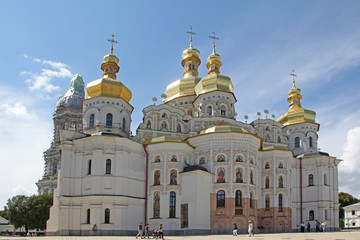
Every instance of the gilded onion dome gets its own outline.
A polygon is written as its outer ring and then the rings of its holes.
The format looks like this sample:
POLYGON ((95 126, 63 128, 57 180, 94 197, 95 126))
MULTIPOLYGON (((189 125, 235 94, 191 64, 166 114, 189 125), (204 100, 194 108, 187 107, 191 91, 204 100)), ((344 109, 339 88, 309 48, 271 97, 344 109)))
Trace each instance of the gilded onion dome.
POLYGON ((95 97, 101 96, 117 98, 121 98, 128 102, 131 100, 132 94, 130 90, 120 81, 116 80, 116 73, 119 71, 120 67, 118 66, 119 60, 115 55, 111 54, 104 56, 104 60, 100 68, 104 71, 102 78, 91 82, 87 85, 85 99, 89 99, 95 97))
POLYGON ((201 79, 201 81, 196 85, 195 90, 195 91, 197 95, 203 94, 214 91, 221 91, 233 93, 233 86, 230 77, 220 74, 220 68, 222 64, 221 60, 220 55, 215 52, 215 46, 213 46, 213 51, 210 55, 207 60, 208 62, 206 66, 209 70, 208 75, 201 79))
POLYGON ((181 63, 184 68, 183 78, 179 79, 172 83, 167 86, 165 93, 166 97, 163 100, 164 104, 174 99, 179 97, 183 97, 195 95, 195 87, 198 82, 202 79, 198 77, 199 73, 198 72, 198 67, 201 63, 199 50, 193 48, 191 43, 189 48, 183 51, 182 58, 183 59, 181 63))
POLYGON ((225 133, 229 132, 242 133, 249 133, 249 132, 241 127, 232 125, 224 124, 225 125, 220 124, 220 125, 215 126, 205 129, 201 131, 200 131, 198 135, 203 135, 213 133, 225 133))
POLYGON ((279 117, 277 120, 279 122, 285 126, 301 123, 309 122, 310 123, 315 123, 316 114, 314 111, 302 108, 301 105, 300 100, 302 99, 301 90, 295 86, 295 81, 294 79, 292 89, 288 92, 288 96, 287 101, 290 103, 288 112, 279 117))

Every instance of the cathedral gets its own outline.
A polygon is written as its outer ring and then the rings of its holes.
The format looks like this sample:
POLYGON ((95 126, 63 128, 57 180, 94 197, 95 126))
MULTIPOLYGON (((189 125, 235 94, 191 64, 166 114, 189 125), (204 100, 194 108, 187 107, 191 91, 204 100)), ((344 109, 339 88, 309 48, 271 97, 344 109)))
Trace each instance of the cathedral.
POLYGON ((208 75, 200 77, 198 71, 201 64, 200 52, 193 46, 191 38, 189 47, 182 52, 183 76, 166 87, 161 104, 149 105, 143 109, 143 119, 133 136, 130 130, 133 108, 130 102, 133 93, 117 77, 119 59, 112 52, 104 57, 101 66, 103 73, 102 77, 87 84, 85 91, 82 76, 77 73, 71 81, 69 90, 59 99, 54 112, 54 136, 50 148, 44 152, 45 166, 44 176, 37 184, 40 194, 54 192, 54 200, 47 226, 47 235, 90 235, 93 224, 97 225, 99 235, 127 235, 136 233, 139 222, 148 223, 152 229, 163 223, 165 234, 187 235, 229 233, 235 222, 239 228, 239 232, 247 232, 248 221, 253 221, 257 232, 282 232, 297 231, 301 222, 310 223, 313 227, 316 220, 325 220, 329 230, 339 230, 338 169, 339 159, 319 150, 317 144, 320 124, 316 122, 316 113, 301 106, 302 95, 294 80, 288 95, 289 109, 276 120, 265 116, 249 123, 236 120, 235 108, 236 98, 230 77, 221 73, 222 59, 215 49, 215 42, 206 64, 208 75))

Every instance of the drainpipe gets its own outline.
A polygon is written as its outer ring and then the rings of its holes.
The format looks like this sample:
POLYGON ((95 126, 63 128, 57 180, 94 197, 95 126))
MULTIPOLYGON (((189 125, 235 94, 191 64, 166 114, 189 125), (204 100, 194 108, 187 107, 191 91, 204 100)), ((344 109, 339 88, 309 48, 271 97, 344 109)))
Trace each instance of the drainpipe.
POLYGON ((300 215, 301 219, 300 223, 304 222, 303 221, 303 211, 302 207, 303 209, 302 204, 302 157, 299 158, 300 162, 300 215))
POLYGON ((145 208, 144 218, 145 216, 144 225, 148 224, 147 223, 147 204, 148 188, 148 153, 146 149, 147 145, 145 144, 143 144, 143 146, 146 156, 146 171, 145 178, 146 176, 145 183, 145 207, 144 210, 145 208))

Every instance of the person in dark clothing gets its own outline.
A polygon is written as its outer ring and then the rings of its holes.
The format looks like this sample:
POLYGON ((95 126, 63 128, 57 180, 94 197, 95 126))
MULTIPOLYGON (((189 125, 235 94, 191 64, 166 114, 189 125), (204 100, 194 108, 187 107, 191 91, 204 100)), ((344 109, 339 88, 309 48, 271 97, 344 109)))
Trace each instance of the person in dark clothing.
POLYGON ((310 226, 311 228, 309 221, 307 224, 307 231, 310 232, 310 226))

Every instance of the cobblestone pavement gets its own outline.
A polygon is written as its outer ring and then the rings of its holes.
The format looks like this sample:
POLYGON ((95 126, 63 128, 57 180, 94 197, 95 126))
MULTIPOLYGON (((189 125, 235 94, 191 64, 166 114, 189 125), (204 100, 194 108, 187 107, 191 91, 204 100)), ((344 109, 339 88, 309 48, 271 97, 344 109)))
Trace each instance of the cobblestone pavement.
MULTIPOLYGON (((233 237, 231 234, 227 235, 218 235, 196 236, 165 236, 165 240, 225 240, 245 239, 262 240, 268 239, 271 240, 287 240, 291 239, 300 240, 360 240, 360 231, 342 231, 340 232, 314 233, 291 233, 269 234, 258 234, 253 237, 249 237, 243 234, 233 237)), ((19 240, 79 240, 136 240, 135 236, 131 237, 115 236, 85 236, 81 237, 75 236, 60 236, 58 237, 0 237, 0 240, 6 239, 19 240)))

